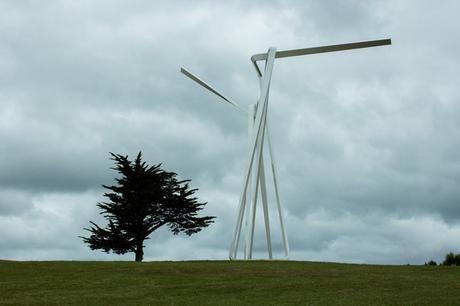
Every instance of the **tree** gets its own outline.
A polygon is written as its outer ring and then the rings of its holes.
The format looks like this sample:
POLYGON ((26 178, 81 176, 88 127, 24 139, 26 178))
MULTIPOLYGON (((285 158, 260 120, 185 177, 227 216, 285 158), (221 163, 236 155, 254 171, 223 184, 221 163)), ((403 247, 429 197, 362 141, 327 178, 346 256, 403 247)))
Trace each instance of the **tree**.
POLYGON ((447 266, 453 265, 460 266, 460 252, 459 254, 455 254, 452 252, 451 252, 447 254, 446 253, 445 258, 443 264, 444 265, 449 265, 447 266))
POLYGON ((143 254, 144 242, 154 231, 163 226, 167 226, 174 235, 183 232, 189 236, 200 231, 213 222, 214 216, 197 217, 198 213, 206 203, 198 203, 197 198, 193 196, 197 189, 189 189, 189 180, 177 180, 177 173, 164 171, 159 164, 151 166, 142 161, 142 155, 140 151, 135 160, 131 162, 127 156, 110 153, 115 164, 114 170, 121 174, 121 178, 115 178, 116 184, 111 186, 101 185, 108 190, 104 195, 109 201, 96 204, 102 210, 101 214, 108 220, 107 226, 102 228, 90 220, 91 228, 84 228, 91 233, 89 237, 80 237, 93 250, 102 250, 108 253, 111 251, 117 254, 124 254, 130 252, 135 252, 135 261, 143 261, 143 254))
POLYGON ((423 265, 428 266, 437 266, 437 265, 436 261, 432 260, 428 261, 430 262, 425 262, 425 264, 423 265))

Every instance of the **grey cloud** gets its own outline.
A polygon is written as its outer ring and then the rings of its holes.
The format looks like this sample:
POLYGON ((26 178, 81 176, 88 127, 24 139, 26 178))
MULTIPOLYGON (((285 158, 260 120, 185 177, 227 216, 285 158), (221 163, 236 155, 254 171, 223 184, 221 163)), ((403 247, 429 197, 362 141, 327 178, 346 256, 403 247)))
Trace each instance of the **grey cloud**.
POLYGON ((27 194, 20 190, 0 189, 0 216, 15 216, 23 214, 32 208, 32 204, 30 201, 30 195, 27 194))
MULTIPOLYGON (((149 163, 163 163, 165 169, 178 172, 182 178, 190 178, 201 199, 208 202, 206 213, 217 216, 216 223, 198 235, 187 238, 182 236, 172 237, 165 231, 157 232, 147 244, 146 259, 225 258, 233 227, 247 152, 247 118, 179 74, 179 66, 186 67, 244 106, 256 102, 258 83, 248 58, 272 45, 285 49, 389 37, 393 38, 393 46, 280 60, 276 62, 271 88, 269 122, 279 169, 281 194, 288 221, 288 228, 294 259, 332 260, 354 262, 420 263, 431 257, 438 259, 446 252, 458 248, 459 202, 460 95, 457 72, 460 64, 457 57, 460 44, 447 35, 457 26, 456 3, 448 2, 434 6, 430 1, 405 2, 389 1, 372 3, 331 1, 325 2, 280 1, 216 4, 212 2, 189 3, 184 1, 164 2, 134 1, 94 2, 52 1, 39 4, 27 2, 2 4, 0 12, 0 221, 2 235, 0 257, 15 259, 107 259, 119 257, 89 251, 77 237, 90 219, 102 222, 95 205, 102 195, 101 184, 110 184, 115 174, 110 168, 109 151, 134 156, 140 149, 149 163)), ((263 223, 257 223, 256 256, 265 257, 263 223)), ((273 210, 273 233, 276 252, 281 257, 281 246, 273 210)))

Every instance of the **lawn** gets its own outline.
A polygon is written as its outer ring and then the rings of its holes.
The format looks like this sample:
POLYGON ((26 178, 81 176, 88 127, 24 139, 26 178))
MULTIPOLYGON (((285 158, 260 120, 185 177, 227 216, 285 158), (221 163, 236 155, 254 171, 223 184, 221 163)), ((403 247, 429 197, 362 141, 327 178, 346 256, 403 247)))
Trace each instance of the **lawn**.
POLYGON ((0 305, 249 305, 303 305, 307 304, 318 305, 328 304, 349 305, 445 305, 460 304, 460 267, 359 265, 290 261, 196 261, 174 262, 79 262, 65 261, 31 262, 0 261, 0 305))

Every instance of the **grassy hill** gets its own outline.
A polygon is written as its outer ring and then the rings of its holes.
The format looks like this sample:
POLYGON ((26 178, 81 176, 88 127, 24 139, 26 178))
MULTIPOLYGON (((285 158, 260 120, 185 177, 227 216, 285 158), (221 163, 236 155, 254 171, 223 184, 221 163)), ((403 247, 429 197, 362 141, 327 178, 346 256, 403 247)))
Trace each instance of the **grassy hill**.
POLYGON ((460 304, 460 267, 351 265, 346 264, 282 261, 235 261, 149 262, 144 263, 124 262, 26 262, 0 261, 0 304, 23 305, 216 305, 234 305, 249 304, 272 305, 338 304, 343 305, 395 304, 404 305, 445 305, 460 304))

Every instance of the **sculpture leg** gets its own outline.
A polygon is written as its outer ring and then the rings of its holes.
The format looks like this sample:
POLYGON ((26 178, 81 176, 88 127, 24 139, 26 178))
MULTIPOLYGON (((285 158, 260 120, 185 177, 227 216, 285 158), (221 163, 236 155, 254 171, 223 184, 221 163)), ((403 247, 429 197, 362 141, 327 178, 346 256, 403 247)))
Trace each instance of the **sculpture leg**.
POLYGON ((246 202, 244 215, 245 219, 245 229, 244 227, 245 233, 245 237, 244 258, 248 260, 249 248, 250 231, 251 225, 250 227, 251 222, 250 220, 252 203, 251 200, 251 195, 249 191, 252 189, 251 186, 251 176, 250 178, 248 189, 248 191, 246 195, 246 202))
POLYGON ((267 247, 268 251, 269 259, 272 259, 272 248, 270 230, 269 217, 268 204, 266 188, 266 181, 265 176, 264 163, 263 154, 262 154, 260 166, 260 182, 259 180, 260 185, 263 208, 265 225, 266 236, 267 242, 267 247))
MULTIPOLYGON (((248 190, 246 196, 246 204, 247 202, 245 213, 245 239, 244 258, 249 259, 250 236, 251 226, 251 216, 252 206, 251 197, 252 195, 250 191, 252 190, 251 181, 251 174, 250 174, 248 190)), ((248 105, 248 139, 249 151, 251 151, 251 143, 254 124, 255 104, 248 105)))
POLYGON ((241 229, 246 203, 246 192, 247 186, 245 186, 241 199, 239 207, 239 209, 236 226, 235 229, 234 234, 230 248, 229 257, 232 260, 236 258, 238 247, 241 229))
POLYGON ((277 181, 277 173, 272 148, 270 135, 268 129, 268 123, 266 126, 267 139, 271 163, 271 166, 273 178, 274 186, 275 190, 275 194, 277 205, 279 215, 279 219, 281 230, 284 248, 285 256, 289 256, 289 245, 287 235, 285 228, 280 199, 277 181))

